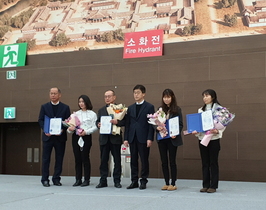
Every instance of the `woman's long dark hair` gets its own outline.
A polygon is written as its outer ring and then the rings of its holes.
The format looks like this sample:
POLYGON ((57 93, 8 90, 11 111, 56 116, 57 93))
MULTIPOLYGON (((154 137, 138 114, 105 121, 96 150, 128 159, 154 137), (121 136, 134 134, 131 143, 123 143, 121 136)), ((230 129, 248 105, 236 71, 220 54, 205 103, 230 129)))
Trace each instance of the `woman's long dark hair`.
MULTIPOLYGON (((214 103, 216 103, 220 105, 219 101, 218 103, 217 95, 215 91, 211 89, 208 89, 202 92, 202 96, 206 95, 210 95, 212 99, 212 107, 214 103)), ((204 104, 204 107, 203 105, 202 109, 204 112, 206 108, 206 104, 204 104)))
POLYGON ((162 100, 161 104, 162 104, 161 106, 163 111, 167 114, 167 113, 172 114, 177 114, 178 112, 179 105, 178 107, 176 99, 174 92, 170 89, 165 89, 162 94, 162 100), (171 97, 171 102, 169 106, 169 107, 164 103, 163 99, 166 95, 166 97, 171 97))
POLYGON ((87 110, 92 110, 93 108, 90 98, 86 95, 82 95, 78 98, 78 102, 80 98, 82 98, 86 107, 87 110))

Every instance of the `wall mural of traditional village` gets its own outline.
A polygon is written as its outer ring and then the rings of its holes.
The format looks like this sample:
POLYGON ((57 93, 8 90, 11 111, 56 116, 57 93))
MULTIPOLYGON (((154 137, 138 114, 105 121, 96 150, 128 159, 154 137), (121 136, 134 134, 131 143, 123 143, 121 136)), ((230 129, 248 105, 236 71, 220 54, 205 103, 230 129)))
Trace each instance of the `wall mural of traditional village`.
POLYGON ((106 48, 123 47, 124 33, 160 29, 164 30, 164 43, 178 42, 196 40, 263 34, 266 32, 266 0, 59 0, 1 0, 0 5, 0 45, 28 42, 28 54, 37 54, 72 51, 100 49, 106 48))

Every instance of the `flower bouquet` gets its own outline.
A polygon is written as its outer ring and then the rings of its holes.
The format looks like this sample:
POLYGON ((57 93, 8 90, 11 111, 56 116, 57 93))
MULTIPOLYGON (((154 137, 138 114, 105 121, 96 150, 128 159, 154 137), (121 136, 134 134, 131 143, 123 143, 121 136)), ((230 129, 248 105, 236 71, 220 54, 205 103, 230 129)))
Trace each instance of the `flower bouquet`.
MULTIPOLYGON (((113 116, 113 119, 122 120, 124 117, 127 111, 127 107, 126 109, 125 105, 121 104, 115 105, 117 104, 110 104, 108 108, 107 106, 107 110, 108 114, 113 116)), ((113 125, 112 130, 112 134, 114 135, 118 135, 116 134, 120 135, 121 133, 121 128, 115 125, 113 125)))
POLYGON ((159 133, 161 137, 162 138, 166 137, 168 133, 165 123, 166 121, 166 115, 164 111, 163 112, 162 108, 159 108, 159 110, 153 114, 148 114, 147 116, 149 119, 148 123, 154 125, 156 125, 162 129, 159 132, 159 133))
MULTIPOLYGON (((232 122, 235 117, 235 114, 231 113, 230 113, 228 109, 224 107, 217 107, 213 112, 214 129, 221 130, 223 129, 232 122)), ((209 142, 213 136, 215 134, 213 134, 209 131, 207 131, 204 136, 200 143, 205 146, 207 146, 209 142)))
POLYGON ((79 126, 81 126, 81 123, 77 116, 75 112, 73 112, 70 116, 69 118, 64 121, 63 120, 63 125, 66 127, 74 126, 76 129, 76 134, 79 135, 82 133, 84 129, 83 129, 79 126))

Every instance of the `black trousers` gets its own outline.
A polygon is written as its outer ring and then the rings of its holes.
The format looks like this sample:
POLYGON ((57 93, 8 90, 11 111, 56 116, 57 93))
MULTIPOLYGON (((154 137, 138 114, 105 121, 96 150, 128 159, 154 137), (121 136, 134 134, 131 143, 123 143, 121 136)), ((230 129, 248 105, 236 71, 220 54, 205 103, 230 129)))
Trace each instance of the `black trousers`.
POLYGON ((211 188, 216 189, 218 188, 219 174, 219 170, 218 159, 220 148, 220 139, 216 139, 218 140, 211 140, 207 147, 203 146, 199 140, 199 146, 202 163, 203 186, 205 188, 211 188))
POLYGON ((82 178, 82 173, 83 169, 81 168, 84 168, 84 180, 90 180, 91 170, 90 155, 90 151, 92 144, 92 139, 91 135, 86 135, 82 137, 84 142, 84 145, 82 149, 78 144, 78 141, 80 137, 74 133, 73 132, 72 139, 72 146, 75 159, 75 168, 76 176, 75 174, 76 180, 81 180, 82 178))
POLYGON ((42 184, 44 181, 49 181, 49 171, 51 156, 52 150, 54 147, 55 153, 55 158, 54 173, 52 179, 53 182, 62 180, 61 179, 61 177, 63 161, 65 150, 66 142, 64 141, 59 141, 57 137, 58 136, 51 136, 49 140, 47 141, 43 141, 43 145, 42 164, 42 176, 41 180, 42 184))
POLYGON ((132 143, 130 143, 131 162, 130 161, 131 169, 131 178, 132 182, 138 182, 139 169, 138 162, 138 157, 140 157, 141 163, 141 177, 140 182, 145 184, 149 181, 147 179, 149 175, 149 158, 150 148, 147 147, 147 143, 140 143, 135 136, 134 139, 132 143))
POLYGON ((170 183, 170 174, 171 171, 171 185, 175 186, 175 184, 177 177, 177 170, 176 159, 177 149, 178 147, 173 145, 171 141, 171 139, 165 139, 158 141, 158 147, 159 149, 162 166, 163 173, 166 185, 169 185, 170 183), (169 173, 169 162, 170 164, 170 172, 169 173))
POLYGON ((113 144, 109 141, 111 140, 109 138, 108 141, 105 145, 100 145, 101 158, 100 171, 101 179, 100 177, 100 182, 105 184, 106 182, 107 184, 108 170, 108 165, 110 153, 110 151, 113 157, 114 163, 113 177, 114 183, 120 183, 121 181, 121 170, 122 172, 121 165, 121 144, 113 144))

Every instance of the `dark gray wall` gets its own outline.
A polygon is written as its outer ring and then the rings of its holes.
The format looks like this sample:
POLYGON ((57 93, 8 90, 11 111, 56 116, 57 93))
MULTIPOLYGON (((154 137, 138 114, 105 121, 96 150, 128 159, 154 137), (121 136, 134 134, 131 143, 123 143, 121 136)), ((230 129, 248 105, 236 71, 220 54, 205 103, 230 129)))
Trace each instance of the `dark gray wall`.
MULTIPOLYGON (((266 35, 256 35, 252 36, 164 44, 164 55, 160 57, 129 59, 123 60, 123 48, 36 55, 27 55, 27 66, 18 68, 0 69, 1 96, 0 107, 0 117, 3 116, 3 107, 14 105, 17 109, 17 119, 6 121, 1 117, 0 123, 37 122, 40 105, 48 101, 49 87, 58 86, 62 91, 62 102, 69 104, 72 111, 77 110, 77 99, 79 95, 86 94, 90 96, 96 113, 104 103, 103 97, 104 91, 110 88, 116 90, 118 103, 124 103, 128 106, 134 102, 133 98, 132 89, 138 83, 145 85, 147 89, 146 99, 157 107, 160 105, 162 91, 166 88, 170 88, 174 90, 184 115, 197 112, 198 108, 203 105, 201 94, 204 89, 211 88, 216 90, 220 103, 236 113, 236 117, 233 123, 227 128, 221 141, 220 166, 220 180, 259 181, 266 181, 266 140, 265 114, 266 102, 266 70, 265 72, 266 35), (6 80, 6 70, 17 70, 17 80, 6 80)), ((178 170, 179 178, 188 179, 201 179, 201 166, 197 139, 193 136, 185 136, 184 145, 178 148, 178 170)), ((151 177, 162 177, 161 166, 156 141, 151 150, 150 160, 151 164, 151 177)), ((92 176, 99 176, 99 157, 98 132, 92 135, 94 143, 91 151, 92 160, 92 176)), ((74 163, 71 145, 69 140, 64 165, 64 175, 74 175, 74 163)))

